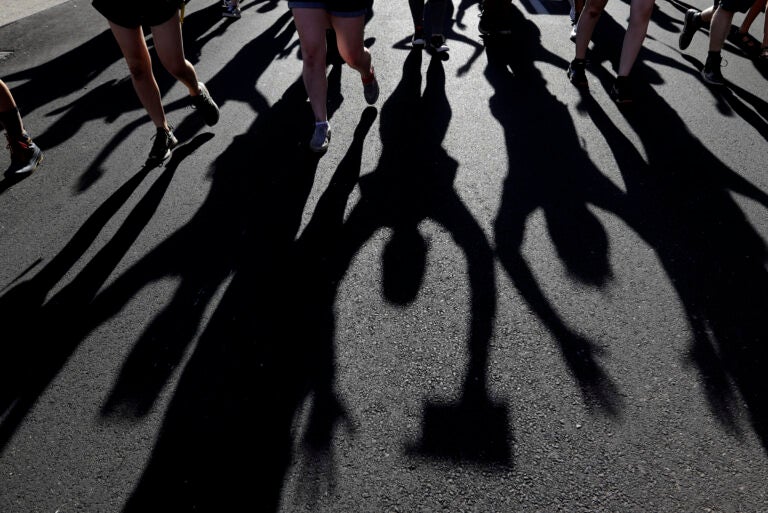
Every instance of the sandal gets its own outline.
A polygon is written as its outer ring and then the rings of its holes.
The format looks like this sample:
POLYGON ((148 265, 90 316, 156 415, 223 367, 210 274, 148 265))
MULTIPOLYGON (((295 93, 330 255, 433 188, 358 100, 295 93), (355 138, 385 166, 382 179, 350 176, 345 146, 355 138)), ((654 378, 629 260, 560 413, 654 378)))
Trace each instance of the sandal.
POLYGON ((739 28, 734 26, 731 32, 732 39, 735 44, 746 53, 753 54, 757 50, 758 44, 756 40, 747 32, 744 33, 740 32, 739 28))
POLYGON ((761 46, 760 51, 758 56, 758 60, 761 62, 768 63, 768 46, 761 46))

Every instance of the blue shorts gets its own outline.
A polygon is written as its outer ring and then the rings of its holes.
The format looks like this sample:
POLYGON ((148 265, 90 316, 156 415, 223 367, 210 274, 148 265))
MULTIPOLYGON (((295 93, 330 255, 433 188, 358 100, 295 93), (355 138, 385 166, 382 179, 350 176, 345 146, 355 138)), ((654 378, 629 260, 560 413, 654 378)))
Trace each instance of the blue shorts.
POLYGON ((355 17, 364 16, 372 4, 372 0, 329 0, 325 1, 311 0, 290 0, 288 3, 289 8, 314 8, 326 10, 330 15, 338 17, 355 17))

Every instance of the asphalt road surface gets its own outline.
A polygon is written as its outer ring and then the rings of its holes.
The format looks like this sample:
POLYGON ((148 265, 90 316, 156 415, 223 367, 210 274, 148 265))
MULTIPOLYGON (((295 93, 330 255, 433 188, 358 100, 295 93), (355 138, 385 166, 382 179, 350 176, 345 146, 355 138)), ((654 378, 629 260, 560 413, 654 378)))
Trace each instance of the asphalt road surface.
MULTIPOLYGON (((726 88, 710 88, 698 76, 707 48, 706 30, 699 30, 688 51, 678 51, 677 41, 687 3, 659 0, 633 77, 637 102, 621 110, 608 97, 628 14, 626 2, 611 1, 595 32, 588 67, 589 93, 581 94, 564 77, 573 52, 566 2, 515 2, 513 35, 481 40, 475 1, 453 2, 447 61, 409 48, 411 25, 406 0, 377 0, 366 33, 383 93, 374 108, 365 104, 359 77, 347 66, 329 66, 329 106, 334 139, 322 158, 307 151, 313 121, 303 88, 298 40, 285 1, 244 0, 241 20, 222 20, 218 3, 192 0, 184 23, 185 51, 221 108, 221 122, 207 128, 190 106, 184 88, 158 66, 156 72, 168 115, 182 144, 163 168, 144 166, 154 130, 133 92, 127 69, 104 19, 86 2, 71 0, 0 26, 0 75, 12 88, 28 129, 47 156, 40 170, 22 181, 0 181, 0 512, 9 513, 252 511, 372 512, 768 512, 768 102, 767 73, 729 42, 724 51, 726 88)), ((761 39, 762 16, 751 31, 761 39)))

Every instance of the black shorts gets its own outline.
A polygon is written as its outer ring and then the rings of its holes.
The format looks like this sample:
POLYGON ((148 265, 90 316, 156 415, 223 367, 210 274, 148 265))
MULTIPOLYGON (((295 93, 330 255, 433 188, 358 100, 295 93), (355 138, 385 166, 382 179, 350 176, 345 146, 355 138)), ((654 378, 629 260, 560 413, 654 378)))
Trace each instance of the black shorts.
POLYGON ((372 0, 289 0, 288 5, 289 8, 314 8, 323 9, 331 15, 339 17, 355 17, 364 16, 372 4, 372 0))
POLYGON ((715 0, 714 4, 715 10, 719 6, 723 8, 725 11, 732 12, 747 12, 754 2, 754 0, 715 0))
POLYGON ((92 0, 93 7, 108 20, 123 27, 130 28, 139 27, 143 25, 154 26, 159 25, 169 20, 179 9, 183 2, 182 0, 92 0))

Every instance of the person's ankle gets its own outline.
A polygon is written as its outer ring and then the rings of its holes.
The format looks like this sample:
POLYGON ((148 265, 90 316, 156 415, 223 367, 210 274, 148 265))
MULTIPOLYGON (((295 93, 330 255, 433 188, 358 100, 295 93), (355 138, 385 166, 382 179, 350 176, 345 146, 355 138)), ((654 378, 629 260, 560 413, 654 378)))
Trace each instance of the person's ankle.
POLYGON ((375 71, 372 65, 371 67, 368 74, 366 75, 361 75, 362 81, 363 83, 367 85, 371 83, 375 80, 375 71))

